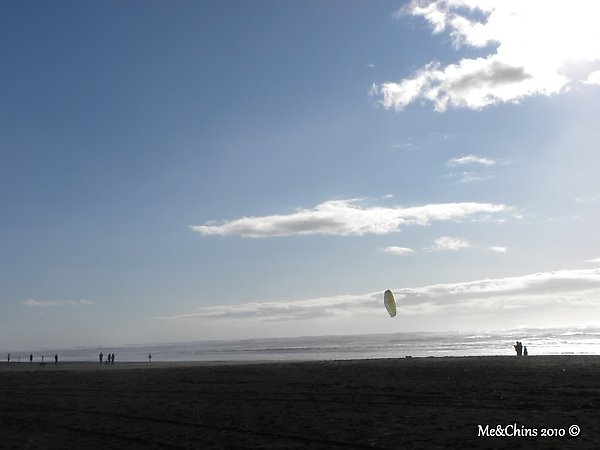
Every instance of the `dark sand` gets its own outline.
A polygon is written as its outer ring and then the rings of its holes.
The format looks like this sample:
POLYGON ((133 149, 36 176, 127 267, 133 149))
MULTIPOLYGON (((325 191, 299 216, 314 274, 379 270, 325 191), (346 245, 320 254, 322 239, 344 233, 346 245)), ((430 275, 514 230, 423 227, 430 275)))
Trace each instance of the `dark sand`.
POLYGON ((427 449, 432 448, 549 448, 600 449, 600 357, 570 356, 540 356, 526 358, 506 357, 426 358, 348 361, 233 364, 151 364, 134 363, 105 366, 90 364, 30 365, 26 363, 0 363, 0 448, 55 448, 59 449, 116 448, 339 448, 427 449), (478 437, 478 424, 491 428, 516 424, 518 430, 537 430, 538 437, 478 437), (565 431, 565 437, 541 437, 542 427, 565 431), (578 425, 582 432, 576 437, 568 436, 570 425, 578 425))

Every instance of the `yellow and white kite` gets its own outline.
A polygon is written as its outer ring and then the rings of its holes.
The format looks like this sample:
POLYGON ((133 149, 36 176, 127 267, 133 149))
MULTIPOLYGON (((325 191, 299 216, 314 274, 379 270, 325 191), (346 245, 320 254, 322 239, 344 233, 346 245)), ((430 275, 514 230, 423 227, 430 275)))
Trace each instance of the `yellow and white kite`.
POLYGON ((384 304, 388 313, 389 313, 390 317, 392 317, 396 316, 396 305, 394 297, 391 291, 390 290, 386 290, 384 294, 384 304))

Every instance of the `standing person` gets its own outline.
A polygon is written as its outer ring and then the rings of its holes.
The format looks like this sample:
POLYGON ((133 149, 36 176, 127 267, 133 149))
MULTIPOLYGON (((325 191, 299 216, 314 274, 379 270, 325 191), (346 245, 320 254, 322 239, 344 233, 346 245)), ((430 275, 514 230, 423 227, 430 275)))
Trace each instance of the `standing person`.
POLYGON ((115 356, 113 352, 110 356, 111 362, 111 364, 114 364, 115 358, 115 356))
POLYGON ((33 360, 33 356, 31 353, 29 356, 30 365, 31 364, 33 360))
POLYGON ((102 363, 103 359, 103 354, 101 351, 99 354, 99 362, 102 363))
POLYGON ((514 346, 517 356, 522 356, 522 343, 518 341, 517 341, 515 346, 514 344, 514 346))
POLYGON ((148 357, 148 361, 151 362, 152 358, 152 356, 149 352, 148 357))
POLYGON ((57 365, 58 361, 58 356, 56 353, 54 357, 55 361, 55 365, 57 365))
POLYGON ((523 353, 524 356, 528 356, 528 351, 526 346, 524 346, 523 353))
POLYGON ((7 363, 10 363, 10 353, 8 353, 7 358, 7 363))

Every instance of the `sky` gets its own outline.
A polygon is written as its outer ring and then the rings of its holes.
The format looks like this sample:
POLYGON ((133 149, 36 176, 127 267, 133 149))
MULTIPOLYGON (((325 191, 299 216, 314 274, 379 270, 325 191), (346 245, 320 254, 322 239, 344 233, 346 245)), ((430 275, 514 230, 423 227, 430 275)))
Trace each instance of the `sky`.
POLYGON ((600 3, 581 0, 532 2, 471 0, 374 2, 365 0, 297 1, 60 1, 0 2, 0 349, 5 350, 266 337, 600 325, 600 149, 600 32, 595 23, 600 3), (383 307, 383 290, 394 291, 399 315, 390 319, 383 307))

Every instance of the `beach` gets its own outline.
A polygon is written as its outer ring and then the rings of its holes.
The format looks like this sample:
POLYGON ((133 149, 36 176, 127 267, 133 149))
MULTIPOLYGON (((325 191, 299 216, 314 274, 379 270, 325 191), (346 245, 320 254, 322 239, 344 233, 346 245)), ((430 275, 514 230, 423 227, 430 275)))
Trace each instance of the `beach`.
POLYGON ((214 363, 117 363, 113 365, 74 362, 54 364, 0 363, 0 448, 157 448, 294 448, 403 449, 440 448, 600 448, 600 357, 594 356, 486 357, 411 358, 333 361, 214 363))

